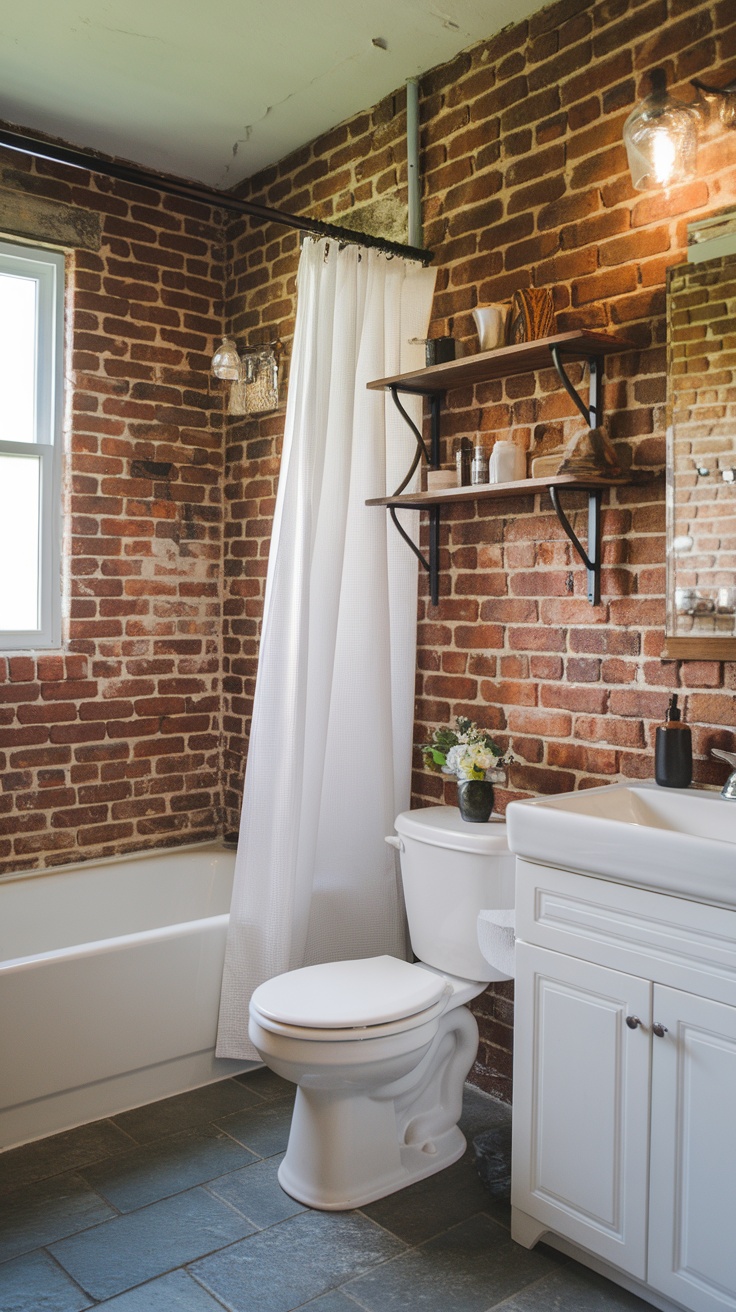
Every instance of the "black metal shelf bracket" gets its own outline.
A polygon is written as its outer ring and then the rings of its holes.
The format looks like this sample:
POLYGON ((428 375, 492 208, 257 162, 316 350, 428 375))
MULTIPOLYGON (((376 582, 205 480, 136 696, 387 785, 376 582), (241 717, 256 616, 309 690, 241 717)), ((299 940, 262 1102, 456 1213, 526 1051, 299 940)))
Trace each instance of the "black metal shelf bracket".
MULTIPOLYGON (((577 555, 586 568, 588 601, 595 606, 600 603, 601 545, 601 488, 588 490, 588 521, 587 550, 581 544, 561 504, 558 486, 550 486, 548 490, 556 514, 577 555)), ((424 393, 430 405, 430 444, 428 448, 422 434, 398 398, 399 386, 393 385, 388 387, 395 405, 415 436, 417 449, 407 474, 393 495, 398 496, 406 489, 423 457, 430 469, 439 468, 440 460, 441 393, 434 392, 424 393)), ((552 361, 562 384, 590 428, 601 426, 603 412, 603 356, 587 356, 589 375, 589 398, 587 406, 567 375, 558 346, 550 346, 552 361)), ((440 504, 427 507, 429 514, 429 555, 425 555, 399 522, 395 507, 389 507, 392 520, 396 528, 429 575, 431 605, 437 605, 439 600, 440 504)))
POLYGON ((602 392, 603 358, 599 356, 590 356, 587 360, 589 372, 589 403, 587 407, 567 375, 557 344, 550 347, 553 364, 563 386, 582 415, 589 428, 593 429, 599 427, 602 421, 602 392))
POLYGON ((555 486, 550 486, 548 490, 553 507, 562 526, 573 547, 586 569, 587 575, 587 600, 593 605, 600 604, 601 536, 601 490, 588 490, 588 519, 587 552, 583 547, 568 519, 559 499, 559 489, 555 486))
POLYGON ((429 466, 431 457, 421 432, 409 415, 399 399, 397 387, 391 386, 389 390, 394 403, 400 414, 413 433, 417 444, 417 448, 413 460, 405 477, 392 495, 397 496, 401 494, 409 483, 423 456, 429 466))
MULTIPOLYGON (((430 406, 430 448, 428 449, 421 432, 399 400, 397 386, 391 386, 389 390, 396 407, 414 435, 417 443, 417 449, 407 474, 392 495, 397 496, 403 492, 413 476, 422 458, 426 461, 428 468, 437 469, 440 463, 440 432, 441 400, 439 395, 434 393, 429 396, 430 406)), ((393 524, 429 575, 431 605, 437 605, 439 600, 439 541, 440 507, 436 505, 429 508, 429 557, 427 558, 403 527, 398 519, 395 507, 389 507, 393 524)))

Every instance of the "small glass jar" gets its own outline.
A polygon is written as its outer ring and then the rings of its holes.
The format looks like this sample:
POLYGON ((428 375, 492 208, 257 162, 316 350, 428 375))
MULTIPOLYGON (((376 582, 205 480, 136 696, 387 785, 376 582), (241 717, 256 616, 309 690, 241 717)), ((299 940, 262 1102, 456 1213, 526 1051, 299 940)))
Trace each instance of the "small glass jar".
POLYGON ((471 485, 487 484, 489 480, 489 459, 488 454, 484 446, 477 444, 474 448, 471 470, 471 485))

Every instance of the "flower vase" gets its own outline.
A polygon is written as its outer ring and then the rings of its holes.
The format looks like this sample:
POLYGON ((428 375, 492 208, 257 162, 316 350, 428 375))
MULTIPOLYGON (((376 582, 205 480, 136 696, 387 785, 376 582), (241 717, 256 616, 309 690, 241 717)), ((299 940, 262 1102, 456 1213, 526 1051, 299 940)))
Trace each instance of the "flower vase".
POLYGON ((458 779, 457 783, 458 803, 461 817, 464 821, 482 823, 488 821, 492 813, 494 798, 494 787, 492 782, 487 780, 473 779, 468 780, 458 779))

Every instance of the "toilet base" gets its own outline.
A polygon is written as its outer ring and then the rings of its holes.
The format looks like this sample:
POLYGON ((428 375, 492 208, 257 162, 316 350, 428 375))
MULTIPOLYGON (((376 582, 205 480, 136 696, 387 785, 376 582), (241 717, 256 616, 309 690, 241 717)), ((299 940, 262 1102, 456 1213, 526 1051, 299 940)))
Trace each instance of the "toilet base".
POLYGON ((430 1156, 420 1148, 412 1146, 401 1150, 399 1168, 379 1179, 375 1178, 358 1193, 353 1188, 346 1194, 328 1199, 324 1189, 313 1189, 311 1180, 292 1176, 289 1163, 286 1156, 278 1169, 278 1179, 281 1186, 288 1195, 304 1205, 314 1209, 339 1211, 355 1209, 389 1195, 447 1168, 462 1157, 467 1146, 466 1138, 456 1125, 449 1131, 441 1145, 437 1145, 435 1153, 430 1156))
POLYGON ((277 1175, 282 1188, 297 1201, 319 1210, 352 1210, 395 1192, 454 1164, 465 1152, 466 1141, 457 1124, 461 1114, 464 1082, 477 1052, 478 1032, 475 1019, 465 1006, 458 1006, 441 1015, 434 1038, 415 1068, 390 1084, 359 1092, 353 1087, 325 1088, 321 1081, 316 1088, 305 1081, 298 1086, 287 1152, 277 1175))

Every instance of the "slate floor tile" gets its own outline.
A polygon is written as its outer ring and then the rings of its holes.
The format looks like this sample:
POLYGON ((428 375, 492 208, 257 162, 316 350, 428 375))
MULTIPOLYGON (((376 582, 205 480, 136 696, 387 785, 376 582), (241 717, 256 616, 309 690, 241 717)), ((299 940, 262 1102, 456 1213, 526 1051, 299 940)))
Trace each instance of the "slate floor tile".
POLYGON ((10 1261, 0 1268, 0 1312, 80 1312, 90 1306, 90 1301, 84 1294, 46 1254, 39 1252, 10 1261))
POLYGON ((189 1128, 199 1126, 246 1107, 261 1103, 258 1095, 235 1079, 227 1079, 120 1114, 114 1118, 114 1123, 128 1134, 136 1143, 143 1144, 189 1128))
POLYGON ((222 1305, 208 1293, 184 1270, 179 1269, 97 1305, 106 1312, 222 1312, 222 1305))
POLYGON ((130 1147, 131 1139, 109 1119, 85 1125, 9 1151, 0 1155, 0 1192, 5 1192, 61 1173, 75 1170, 130 1147))
POLYGON ((544 1246, 529 1251, 513 1243, 505 1230, 485 1215, 477 1215, 405 1254, 350 1282, 345 1289, 369 1312, 432 1312, 483 1312, 555 1269, 556 1261, 544 1246))
POLYGON ((452 1166, 438 1173, 362 1208, 362 1212, 410 1245, 416 1245, 487 1208, 488 1196, 477 1172, 472 1151, 468 1150, 463 1158, 452 1166))
POLYGON ((78 1175, 63 1175, 33 1184, 0 1196, 0 1263, 100 1223, 116 1214, 78 1175))
POLYGON ((510 1195, 511 1191, 511 1127, 510 1122, 476 1135, 473 1142, 477 1173, 487 1194, 487 1201, 484 1210, 496 1220, 510 1229, 511 1219, 510 1195))
POLYGON ((254 1108, 249 1108, 230 1115, 217 1118, 216 1125, 241 1144, 260 1156, 265 1157, 284 1152, 287 1147, 293 1107, 293 1099, 289 1098, 277 1100, 254 1108))
POLYGON ((282 1159, 280 1154, 247 1166, 210 1182, 208 1186, 210 1191, 239 1211, 259 1229, 264 1229, 304 1210, 303 1206, 284 1192, 278 1182, 277 1171, 282 1159))
POLYGON ((277 1175, 289 1130, 295 1088, 266 1070, 255 1070, 215 1085, 0 1155, 0 1265, 0 1312, 85 1312, 94 1300, 110 1312, 372 1312, 640 1312, 650 1305, 542 1245, 530 1252, 512 1243, 509 1233, 509 1108, 477 1090, 467 1089, 462 1124, 471 1144, 464 1158, 449 1169, 352 1213, 322 1213, 302 1208, 279 1187, 277 1175), (124 1121, 144 1142, 138 1142, 121 1127, 124 1121))
POLYGON ((195 1130, 187 1130, 150 1144, 137 1147, 85 1170, 82 1174, 89 1185, 122 1212, 132 1211, 240 1168, 259 1159, 215 1126, 203 1126, 195 1130))
POLYGON ((94 1299, 106 1299, 244 1237, 253 1230, 245 1219, 200 1187, 154 1204, 137 1212, 112 1219, 93 1229, 55 1244, 49 1249, 57 1261, 94 1299))
POLYGON ((359 1305, 342 1291, 338 1289, 330 1292, 304 1305, 300 1312, 359 1312, 359 1305))
POLYGON ((294 1097, 296 1086, 290 1082, 277 1075, 268 1068, 263 1067, 252 1071, 242 1072, 234 1078, 265 1101, 281 1098, 287 1096, 294 1097))
POLYGON ((194 1264, 191 1272, 234 1312, 289 1312, 344 1282, 351 1276, 391 1257, 404 1248, 400 1242, 358 1213, 328 1213, 312 1211, 300 1214, 194 1264))
POLYGON ((498 1312, 651 1312, 651 1305, 633 1294, 573 1262, 564 1268, 500 1305, 498 1312))
POLYGON ((511 1107, 490 1096, 482 1091, 466 1085, 463 1100, 463 1111, 458 1125, 470 1144, 476 1134, 511 1124, 511 1107))

